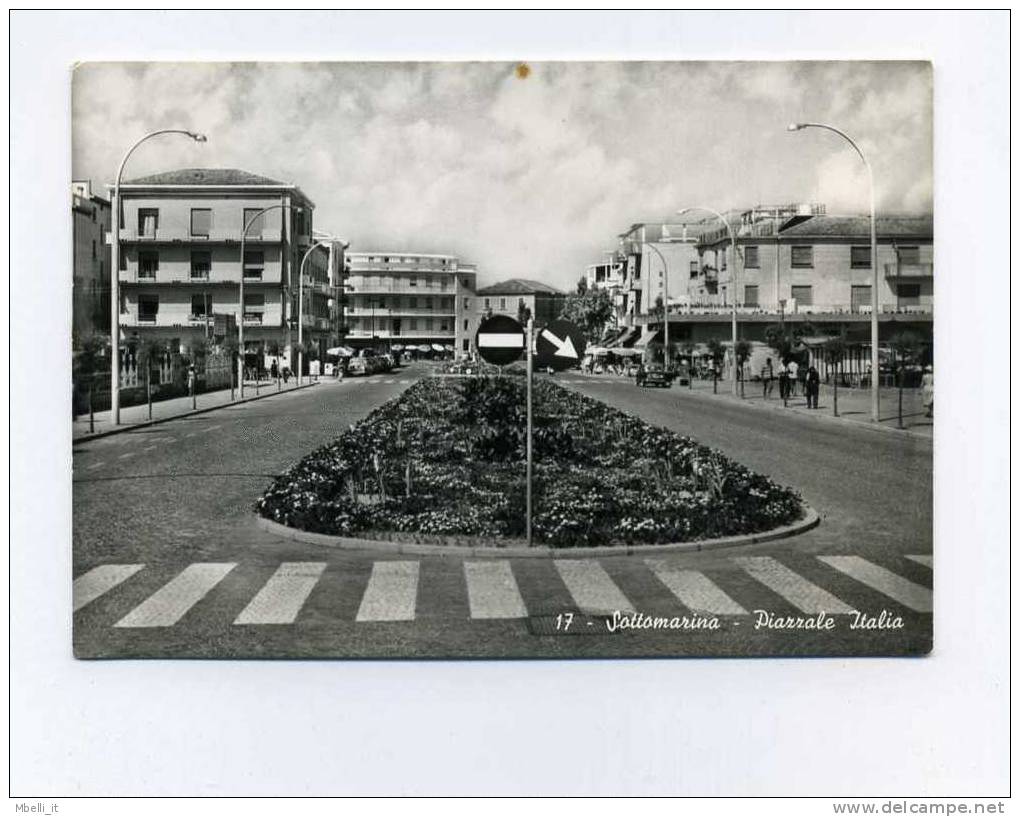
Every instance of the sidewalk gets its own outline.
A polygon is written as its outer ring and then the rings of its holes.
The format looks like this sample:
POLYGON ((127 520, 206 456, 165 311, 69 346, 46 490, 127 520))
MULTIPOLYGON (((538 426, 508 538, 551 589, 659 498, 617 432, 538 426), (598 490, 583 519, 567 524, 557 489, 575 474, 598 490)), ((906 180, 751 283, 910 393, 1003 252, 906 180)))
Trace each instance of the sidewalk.
POLYGON ((119 426, 113 426, 110 422, 111 411, 96 412, 94 416, 94 431, 90 431, 90 421, 88 413, 79 416, 73 420, 72 439, 76 442, 120 432, 196 413, 200 413, 225 406, 241 404, 285 392, 289 392, 315 385, 317 381, 306 378, 301 387, 297 386, 296 378, 292 378, 290 383, 285 385, 281 383, 278 391, 277 381, 264 380, 259 383, 257 394, 255 381, 245 381, 245 400, 236 399, 232 401, 230 389, 199 393, 195 398, 196 409, 192 409, 192 397, 187 396, 152 402, 152 419, 150 421, 147 404, 135 405, 121 408, 119 426))
MULTIPOLYGON (((788 399, 786 408, 779 396, 778 380, 769 399, 763 399, 763 387, 761 381, 745 381, 744 386, 745 398, 733 397, 731 381, 718 381, 718 394, 713 394, 713 382, 694 379, 693 388, 675 383, 670 390, 676 394, 736 402, 759 409, 784 411, 820 420, 855 423, 875 429, 877 425, 871 421, 871 398, 869 389, 839 388, 838 393, 838 416, 833 417, 833 390, 831 384, 821 384, 817 409, 808 409, 806 399, 799 387, 796 395, 788 399)), ((934 419, 926 417, 920 389, 903 389, 903 429, 898 429, 898 390, 894 388, 880 388, 880 420, 877 426, 884 430, 932 440, 934 419)), ((588 379, 599 381, 619 381, 633 385, 633 379, 611 375, 583 375, 588 379)))

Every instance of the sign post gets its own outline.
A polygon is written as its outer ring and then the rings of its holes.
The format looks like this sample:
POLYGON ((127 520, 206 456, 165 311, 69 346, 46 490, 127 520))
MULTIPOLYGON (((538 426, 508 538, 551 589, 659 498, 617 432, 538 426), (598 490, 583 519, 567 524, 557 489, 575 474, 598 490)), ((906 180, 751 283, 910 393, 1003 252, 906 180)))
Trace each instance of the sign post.
POLYGON ((481 321, 476 334, 475 344, 482 359, 494 365, 502 366, 518 361, 525 347, 525 338, 524 327, 515 319, 502 315, 496 315, 481 321))
POLYGON ((534 326, 533 319, 529 318, 527 323, 526 336, 527 383, 526 390, 526 424, 526 545, 530 548, 532 544, 532 442, 533 433, 532 416, 533 355, 533 344, 534 326))
POLYGON ((586 338, 578 326, 566 320, 554 320, 544 327, 535 338, 535 354, 538 359, 539 368, 560 371, 576 366, 582 358, 586 347, 586 338))

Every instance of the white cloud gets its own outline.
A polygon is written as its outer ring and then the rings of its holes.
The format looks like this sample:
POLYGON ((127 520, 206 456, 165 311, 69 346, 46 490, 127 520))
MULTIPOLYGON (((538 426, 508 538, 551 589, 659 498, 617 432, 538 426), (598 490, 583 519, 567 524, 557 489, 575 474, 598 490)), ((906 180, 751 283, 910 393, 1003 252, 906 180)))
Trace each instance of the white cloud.
POLYGON ((634 221, 666 218, 680 206, 703 204, 723 208, 765 201, 824 200, 832 211, 865 210, 868 198, 859 160, 836 136, 817 131, 788 134, 784 128, 790 119, 829 121, 853 133, 874 163, 880 209, 928 210, 932 198, 930 69, 920 63, 539 63, 521 80, 509 63, 365 64, 294 64, 89 64, 77 70, 74 85, 74 174, 101 182, 111 181, 124 148, 153 127, 182 126, 207 131, 210 142, 201 148, 185 140, 164 139, 145 146, 131 159, 127 177, 183 166, 238 167, 299 183, 317 204, 316 226, 350 238, 358 248, 455 252, 478 264, 484 282, 511 276, 539 277, 566 288, 634 221))

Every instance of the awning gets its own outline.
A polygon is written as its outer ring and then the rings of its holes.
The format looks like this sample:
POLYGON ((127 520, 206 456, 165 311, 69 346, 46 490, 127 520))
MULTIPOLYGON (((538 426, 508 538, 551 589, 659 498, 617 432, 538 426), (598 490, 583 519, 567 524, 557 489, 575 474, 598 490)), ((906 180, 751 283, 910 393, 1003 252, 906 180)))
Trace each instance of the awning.
POLYGON ((445 350, 444 346, 441 344, 432 344, 432 350, 438 352, 444 352, 445 350))
POLYGON ((607 350, 608 353, 619 357, 626 357, 639 356, 643 353, 641 350, 633 348, 612 348, 607 350))
POLYGON ((641 331, 641 327, 630 327, 624 331, 621 335, 608 344, 608 348, 619 347, 632 347, 640 335, 641 331))
POLYGON ((427 352, 432 351, 432 347, 427 344, 422 344, 416 347, 418 351, 423 352, 427 352))
POLYGON ((404 346, 401 344, 392 344, 392 350, 395 351, 399 352, 403 350, 404 346))
POLYGON ((355 355, 355 350, 349 347, 342 346, 338 347, 334 347, 326 350, 326 354, 329 356, 344 357, 351 357, 355 355))

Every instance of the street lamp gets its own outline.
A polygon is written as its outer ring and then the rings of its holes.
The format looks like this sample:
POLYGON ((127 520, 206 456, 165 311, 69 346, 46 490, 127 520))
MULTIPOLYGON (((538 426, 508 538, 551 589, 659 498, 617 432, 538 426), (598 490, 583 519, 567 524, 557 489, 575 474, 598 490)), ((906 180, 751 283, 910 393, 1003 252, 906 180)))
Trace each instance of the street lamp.
POLYGON ((731 306, 731 327, 733 352, 733 371, 732 386, 734 395, 738 395, 737 350, 738 337, 736 304, 737 296, 737 286, 736 282, 738 258, 735 236, 729 223, 721 213, 712 208, 700 206, 698 207, 689 207, 678 211, 678 215, 684 215, 692 211, 699 210, 713 214, 723 222, 729 236, 732 248, 733 262, 733 270, 731 276, 732 289, 731 306))
POLYGON ((164 134, 177 134, 184 135, 199 143, 204 143, 208 140, 204 134, 182 129, 160 129, 149 133, 136 141, 125 153, 118 169, 114 189, 114 203, 112 217, 111 268, 111 426, 120 425, 120 402, 119 398, 120 378, 120 349, 119 345, 120 325, 120 295, 119 291, 120 249, 119 233, 121 228, 120 219, 121 202, 120 189, 123 172, 127 161, 137 147, 149 139, 164 134))
POLYGON ((821 123, 806 122, 789 124, 787 130, 793 132, 809 128, 818 128, 830 131, 841 137, 854 149, 866 168, 869 188, 871 261, 872 272, 871 295, 871 413, 873 422, 879 422, 879 385, 878 381, 879 369, 878 274, 874 181, 871 165, 858 145, 848 134, 833 126, 821 123))
MULTIPOLYGON (((336 239, 328 238, 313 243, 305 253, 299 266, 299 294, 298 317, 298 361, 297 384, 302 385, 303 360, 302 330, 303 326, 303 288, 304 268, 305 264, 315 249, 335 243, 336 239)), ((349 242, 339 240, 344 250, 351 246, 349 242)))
MULTIPOLYGON (((238 325, 238 343, 239 349, 238 370, 239 398, 244 399, 244 366, 245 352, 243 331, 245 318, 244 297, 245 247, 247 233, 253 223, 268 212, 277 209, 289 209, 296 213, 302 212, 302 207, 286 203, 282 203, 269 206, 255 213, 245 222, 241 237, 240 248, 239 312, 240 318, 238 325)), ((289 299, 289 286, 288 288, 288 301, 289 299)))
POLYGON ((657 254, 663 264, 664 272, 663 298, 664 302, 664 367, 668 378, 669 368, 669 356, 670 348, 669 344, 668 285, 668 265, 663 255, 653 243, 648 243, 647 246, 657 254))

